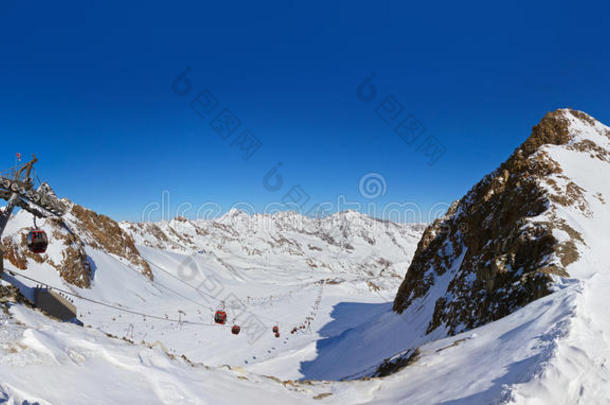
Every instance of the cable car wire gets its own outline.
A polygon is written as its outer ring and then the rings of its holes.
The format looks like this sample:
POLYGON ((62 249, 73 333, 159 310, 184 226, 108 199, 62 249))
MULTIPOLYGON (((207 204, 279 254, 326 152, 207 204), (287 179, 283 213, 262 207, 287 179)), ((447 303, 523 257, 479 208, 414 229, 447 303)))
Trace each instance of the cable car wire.
MULTIPOLYGON (((184 299, 201 307, 209 310, 213 312, 216 310, 208 306, 202 304, 190 298, 185 296, 178 292, 153 279, 148 281, 152 282, 151 283, 165 289, 178 296, 184 299)), ((130 266, 122 262, 111 255, 108 255, 113 259, 121 264, 125 266, 137 274, 141 276, 143 274, 130 266)))
POLYGON ((202 326, 217 327, 217 325, 193 321, 182 320, 162 317, 120 307, 100 301, 82 296, 78 294, 53 286, 49 284, 21 274, 19 274, 7 269, 6 271, 13 276, 23 278, 41 285, 43 285, 52 290, 55 290, 74 297, 83 300, 103 306, 119 311, 136 315, 164 321, 202 326))
MULTIPOLYGON (((144 259, 149 265, 152 265, 171 277, 193 289, 199 293, 208 296, 216 301, 220 304, 225 301, 202 291, 198 289, 198 288, 187 282, 172 274, 160 266, 148 260, 144 259)), ((274 321, 274 319, 269 317, 258 314, 253 314, 259 317, 265 319, 269 321, 274 321)), ((247 312, 253 313, 248 310, 247 312)), ((212 310, 213 312, 216 310, 212 310)))
POLYGON ((207 296, 212 299, 217 301, 221 304, 222 300, 210 294, 204 292, 200 290, 196 287, 185 281, 174 275, 160 266, 152 262, 145 259, 144 259, 148 264, 153 266, 157 268, 166 274, 189 287, 193 289, 200 294, 207 296))

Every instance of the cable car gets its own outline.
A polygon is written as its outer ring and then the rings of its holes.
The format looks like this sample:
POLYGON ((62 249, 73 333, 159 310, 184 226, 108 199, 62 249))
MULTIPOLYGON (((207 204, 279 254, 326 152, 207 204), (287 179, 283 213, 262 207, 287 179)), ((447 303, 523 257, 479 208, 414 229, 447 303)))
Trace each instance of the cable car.
POLYGON ((278 326, 274 326, 272 329, 272 332, 275 334, 279 333, 279 329, 278 326))
POLYGON ((279 332, 275 332, 274 334, 276 338, 279 338, 280 336, 279 332))
POLYGON ((46 251, 48 244, 48 239, 46 234, 44 231, 36 229, 29 232, 27 236, 27 242, 28 248, 31 252, 36 253, 43 253, 46 251))
POLYGON ((231 330, 232 334, 237 335, 240 333, 240 327, 238 325, 234 325, 231 330))
POLYGON ((224 325, 226 321, 227 316, 225 311, 219 311, 221 310, 217 311, 216 312, 214 318, 215 323, 224 325))

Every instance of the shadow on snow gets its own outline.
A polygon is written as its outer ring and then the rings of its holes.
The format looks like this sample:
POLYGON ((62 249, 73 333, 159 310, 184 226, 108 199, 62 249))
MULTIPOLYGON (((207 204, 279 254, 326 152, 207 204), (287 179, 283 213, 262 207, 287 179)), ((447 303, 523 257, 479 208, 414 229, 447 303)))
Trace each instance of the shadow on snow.
MULTIPOLYGON (((331 315, 333 319, 318 331, 320 338, 316 344, 317 357, 313 360, 301 362, 300 371, 303 375, 303 380, 329 380, 343 378, 349 376, 342 371, 341 358, 349 357, 352 362, 365 353, 362 347, 339 345, 349 334, 357 333, 356 328, 367 323, 373 323, 378 317, 392 310, 393 302, 380 303, 341 302, 334 306, 331 315)), ((359 370, 350 370, 356 372, 359 370)))

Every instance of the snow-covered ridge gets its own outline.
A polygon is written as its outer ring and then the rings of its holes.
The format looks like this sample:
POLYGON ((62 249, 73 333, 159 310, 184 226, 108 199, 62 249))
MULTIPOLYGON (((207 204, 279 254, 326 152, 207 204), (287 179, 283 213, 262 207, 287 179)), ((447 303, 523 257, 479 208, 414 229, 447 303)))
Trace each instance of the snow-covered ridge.
POLYGON ((354 211, 341 212, 321 219, 304 216, 294 212, 280 212, 273 214, 258 214, 250 215, 240 210, 232 209, 217 220, 191 220, 181 217, 168 221, 156 223, 135 223, 123 222, 119 225, 140 245, 177 252, 196 252, 217 257, 228 264, 238 266, 246 264, 250 267, 283 266, 288 259, 291 266, 299 266, 305 269, 319 269, 331 272, 368 272, 372 274, 384 273, 389 276, 402 278, 425 225, 417 224, 399 224, 372 218, 354 211))

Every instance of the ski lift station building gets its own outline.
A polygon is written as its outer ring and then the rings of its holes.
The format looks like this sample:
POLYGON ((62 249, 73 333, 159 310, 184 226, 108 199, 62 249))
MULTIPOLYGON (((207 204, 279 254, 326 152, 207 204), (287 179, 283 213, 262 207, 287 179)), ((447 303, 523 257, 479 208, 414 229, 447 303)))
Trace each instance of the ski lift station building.
POLYGON ((58 293, 52 290, 45 288, 36 288, 34 292, 35 304, 37 307, 49 315, 61 320, 66 321, 73 319, 77 316, 77 310, 75 305, 71 303, 68 299, 62 296, 58 293))

